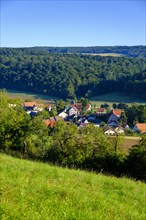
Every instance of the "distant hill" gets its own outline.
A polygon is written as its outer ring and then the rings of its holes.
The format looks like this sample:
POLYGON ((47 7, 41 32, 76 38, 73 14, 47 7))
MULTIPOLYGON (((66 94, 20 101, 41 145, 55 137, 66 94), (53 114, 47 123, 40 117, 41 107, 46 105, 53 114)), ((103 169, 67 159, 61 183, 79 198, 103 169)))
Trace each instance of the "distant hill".
MULTIPOLYGON (((99 46, 81 47, 47 47, 49 46, 43 47, 39 47, 21 48, 13 48, 13 53, 15 50, 17 54, 18 50, 19 50, 20 53, 31 54, 39 54, 58 53, 78 53, 83 54, 81 53, 92 54, 108 54, 110 57, 110 54, 118 54, 123 55, 129 57, 145 57, 146 59, 146 46, 140 45, 136 46, 99 46)), ((12 50, 12 48, 1 48, 0 50, 0 54, 10 54, 12 50)))
POLYGON ((57 220, 61 219, 65 220, 70 219, 98 219, 111 220, 116 219, 121 220, 128 219, 145 220, 145 184, 139 181, 136 182, 126 178, 117 178, 100 174, 89 173, 77 170, 70 170, 66 168, 61 168, 53 166, 49 166, 48 164, 38 163, 20 159, 17 159, 0 153, 1 185, 0 189, 1 197, 1 202, 0 215, 1 219, 12 219, 53 220, 57 220))

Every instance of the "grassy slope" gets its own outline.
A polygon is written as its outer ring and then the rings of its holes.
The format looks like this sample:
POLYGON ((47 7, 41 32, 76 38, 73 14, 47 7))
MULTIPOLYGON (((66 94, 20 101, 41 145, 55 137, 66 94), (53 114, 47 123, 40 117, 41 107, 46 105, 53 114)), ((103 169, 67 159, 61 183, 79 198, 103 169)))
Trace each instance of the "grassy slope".
POLYGON ((135 182, 131 180, 124 178, 119 179, 114 177, 109 177, 102 175, 94 175, 96 174, 80 171, 71 170, 64 168, 52 167, 46 164, 38 163, 17 159, 1 154, 0 156, 1 162, 0 166, 1 170, 1 219, 8 219, 13 220, 13 219, 42 220, 63 220, 67 219, 92 220, 108 219, 117 220, 124 220, 130 219, 141 220, 145 220, 145 184, 140 182, 135 182))

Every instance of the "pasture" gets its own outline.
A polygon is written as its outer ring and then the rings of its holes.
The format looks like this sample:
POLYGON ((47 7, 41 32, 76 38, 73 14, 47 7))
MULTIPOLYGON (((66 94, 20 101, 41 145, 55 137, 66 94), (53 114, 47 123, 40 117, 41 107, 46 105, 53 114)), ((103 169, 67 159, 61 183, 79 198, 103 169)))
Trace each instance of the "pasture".
POLYGON ((0 153, 1 184, 0 188, 1 198, 0 216, 2 220, 10 219, 45 220, 68 220, 70 219, 83 220, 87 219, 92 220, 102 219, 107 220, 145 220, 145 184, 139 181, 135 181, 125 178, 118 178, 101 174, 97 174, 89 172, 57 167, 46 164, 19 159, 14 158, 0 153))

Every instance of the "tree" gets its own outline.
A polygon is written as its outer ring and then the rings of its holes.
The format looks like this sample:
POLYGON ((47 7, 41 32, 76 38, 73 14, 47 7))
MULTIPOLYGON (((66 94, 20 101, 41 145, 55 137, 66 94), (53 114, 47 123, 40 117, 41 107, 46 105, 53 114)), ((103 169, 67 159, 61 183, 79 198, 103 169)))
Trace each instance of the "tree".
POLYGON ((125 112, 122 112, 119 120, 119 124, 124 125, 128 124, 127 123, 127 116, 126 118, 125 112))
POLYGON ((10 150, 17 150, 23 152, 24 148, 24 142, 25 138, 27 135, 28 129, 30 125, 30 117, 23 109, 21 105, 22 101, 23 100, 12 100, 8 97, 6 93, 0 92, 0 137, 1 149, 7 152, 10 150))
POLYGON ((128 156, 127 159, 127 169, 128 175, 132 177, 137 179, 144 180, 146 183, 146 135, 143 135, 139 145, 134 145, 130 151, 128 156))
POLYGON ((82 108, 84 111, 86 107, 89 102, 90 101, 86 98, 81 98, 80 101, 82 104, 82 108))

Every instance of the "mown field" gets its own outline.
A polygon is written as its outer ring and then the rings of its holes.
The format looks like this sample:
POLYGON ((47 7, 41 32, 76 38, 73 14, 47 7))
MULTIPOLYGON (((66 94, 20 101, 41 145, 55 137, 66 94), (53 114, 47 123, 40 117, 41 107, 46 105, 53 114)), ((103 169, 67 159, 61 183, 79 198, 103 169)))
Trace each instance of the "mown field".
POLYGON ((1 206, 0 211, 2 220, 8 219, 47 220, 65 220, 69 219, 84 220, 103 220, 145 220, 146 215, 145 210, 145 184, 139 181, 136 182, 126 178, 118 178, 76 170, 70 170, 66 168, 61 168, 41 163, 32 162, 27 160, 17 159, 0 153, 1 185, 0 187, 1 191, 1 206))
MULTIPOLYGON (((138 99, 133 98, 129 96, 125 96, 125 95, 118 93, 115 92, 111 93, 105 94, 90 98, 89 101, 94 105, 99 106, 104 103, 109 103, 107 104, 112 105, 114 103, 121 103, 119 102, 125 103, 131 105, 129 104, 135 103, 142 104, 146 104, 146 102, 144 100, 138 99)), ((8 95, 12 97, 18 97, 24 99, 39 100, 43 102, 50 101, 53 99, 59 99, 50 95, 51 96, 37 94, 28 92, 13 90, 8 90, 8 95)))

